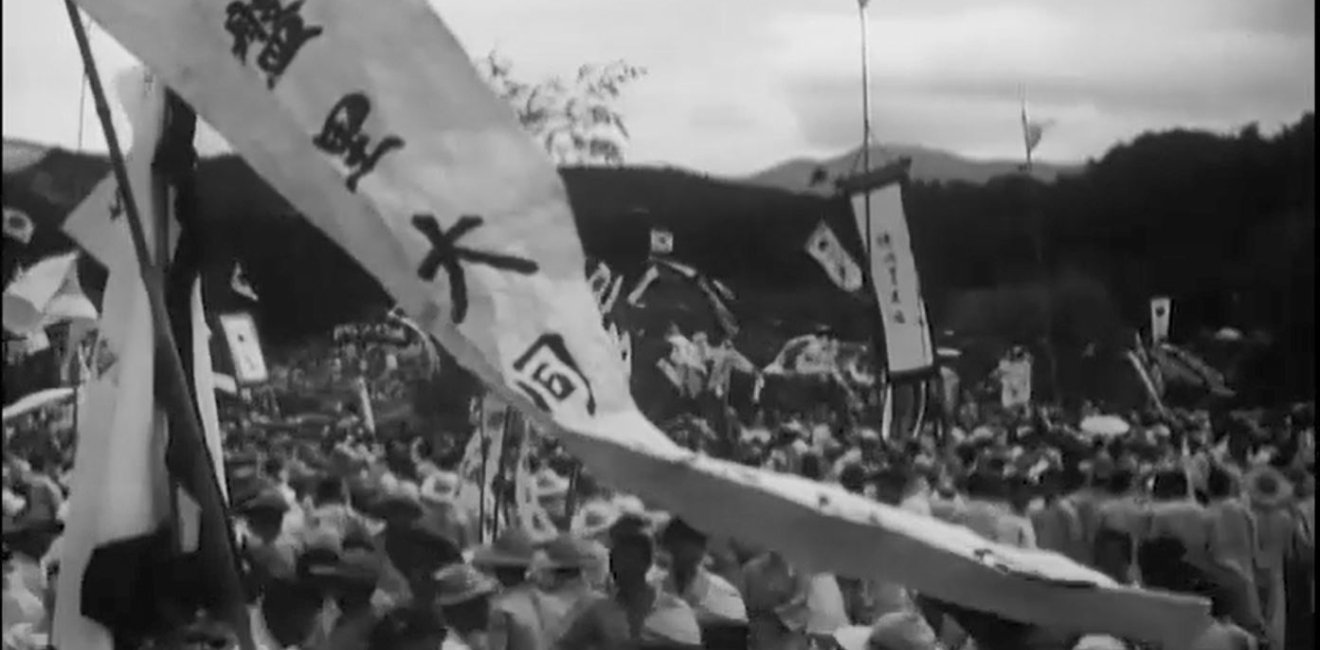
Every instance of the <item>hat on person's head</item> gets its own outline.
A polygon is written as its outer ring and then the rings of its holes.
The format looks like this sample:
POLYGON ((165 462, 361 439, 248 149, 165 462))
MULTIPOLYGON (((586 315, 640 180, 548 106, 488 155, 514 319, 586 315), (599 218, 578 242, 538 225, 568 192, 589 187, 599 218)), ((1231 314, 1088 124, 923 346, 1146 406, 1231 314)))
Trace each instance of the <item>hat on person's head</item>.
POLYGON ((619 507, 613 503, 605 501, 593 501, 583 505, 575 516, 570 528, 574 535, 587 539, 593 539, 606 534, 623 513, 619 507))
POLYGON ((1244 482, 1249 502, 1255 506, 1270 508, 1277 507, 1285 504, 1292 498, 1292 486, 1285 476, 1275 468, 1267 465, 1254 467, 1244 478, 1244 482))
POLYGON ((480 597, 492 595, 498 590, 498 584, 469 564, 459 563, 442 568, 433 575, 436 589, 435 603, 442 607, 448 607, 468 602, 480 597))
POLYGON ((524 528, 516 526, 506 529, 492 542, 477 548, 473 554, 472 565, 482 568, 524 568, 530 566, 536 553, 536 546, 531 536, 524 528))
POLYGON ((419 491, 412 483, 401 482, 388 489, 382 489, 376 499, 372 509, 376 515, 385 518, 396 516, 402 518, 414 518, 419 517, 424 513, 419 491))
POLYGON ((356 548, 343 551, 335 562, 315 563, 308 568, 308 573, 315 577, 332 581, 348 586, 364 589, 374 588, 379 581, 383 571, 383 564, 375 552, 356 548))
POLYGON ((597 559, 590 543, 574 536, 566 534, 561 534, 542 545, 538 564, 545 568, 553 570, 568 569, 582 569, 592 565, 597 559))
POLYGON ((283 514, 289 510, 288 500, 276 489, 268 487, 263 489, 253 496, 238 503, 234 510, 238 513, 244 515, 265 514, 283 514))
POLYGON ((1073 647, 1072 650, 1126 650, 1128 646, 1120 640, 1111 636, 1103 635, 1090 635, 1082 637, 1073 647))
POLYGON ((882 616, 872 625, 867 642, 868 650, 934 650, 937 646, 937 636, 925 619, 917 613, 904 611, 889 613, 882 616))
POLYGON ((433 474, 424 480, 419 491, 420 500, 435 505, 443 505, 452 504, 457 498, 461 482, 459 475, 455 473, 446 471, 441 471, 433 474))
POLYGON ((550 469, 545 469, 537 474, 534 480, 534 491, 538 500, 567 497, 570 487, 570 482, 550 469))
POLYGON ((693 527, 682 518, 674 517, 664 526, 659 538, 659 543, 663 546, 667 546, 687 542, 703 545, 708 541, 708 536, 703 532, 693 527))

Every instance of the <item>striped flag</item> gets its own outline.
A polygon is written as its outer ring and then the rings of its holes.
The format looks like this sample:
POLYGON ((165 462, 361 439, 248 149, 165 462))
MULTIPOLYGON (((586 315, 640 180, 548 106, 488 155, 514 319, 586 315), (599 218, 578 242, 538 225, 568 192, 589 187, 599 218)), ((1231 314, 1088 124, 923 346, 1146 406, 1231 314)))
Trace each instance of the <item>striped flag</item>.
MULTIPOLYGON (((226 513, 202 510, 203 490, 221 490, 216 477, 221 467, 218 417, 196 266, 186 249, 199 243, 183 235, 165 295, 191 377, 201 398, 195 403, 213 465, 208 468, 199 462, 205 455, 189 437, 169 434, 171 418, 158 402, 156 374, 157 341, 148 296, 126 233, 107 239, 101 236, 127 227, 95 193, 64 222, 65 232, 109 269, 97 349, 100 360, 80 413, 77 445, 52 636, 56 647, 107 650, 151 635, 167 616, 188 622, 197 609, 208 608, 245 630, 226 513)), ((155 241, 156 220, 151 152, 159 153, 167 116, 164 88, 139 70, 120 77, 118 87, 133 124, 134 144, 127 165, 147 241, 155 241)))

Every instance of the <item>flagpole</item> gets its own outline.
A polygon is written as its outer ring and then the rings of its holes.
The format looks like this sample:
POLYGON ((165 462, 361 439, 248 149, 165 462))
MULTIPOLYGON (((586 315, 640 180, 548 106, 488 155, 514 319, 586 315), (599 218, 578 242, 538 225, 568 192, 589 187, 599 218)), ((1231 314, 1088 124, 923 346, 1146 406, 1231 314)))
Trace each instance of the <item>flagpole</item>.
MULTIPOLYGON (((872 141, 870 77, 869 72, 869 24, 867 10, 870 0, 858 0, 860 32, 862 103, 862 122, 863 126, 862 141, 862 175, 870 174, 870 146, 872 141)), ((871 206, 870 192, 866 192, 863 197, 865 212, 865 251, 867 258, 867 269, 870 270, 872 259, 872 236, 870 220, 871 206)))
MULTIPOLYGON (((141 217, 127 172, 124 156, 118 142, 105 93, 92 54, 87 34, 73 0, 64 0, 84 67, 84 71, 109 152, 114 178, 123 199, 124 211, 147 296, 155 335, 157 358, 156 368, 164 374, 158 384, 164 388, 162 398, 170 414, 173 433, 188 439, 200 450, 209 484, 196 495, 202 512, 227 513, 196 409, 189 396, 190 390, 179 351, 175 343, 167 313, 163 282, 164 259, 152 261, 141 217)), ((243 588, 235 562, 234 571, 225 572, 224 597, 220 601, 230 606, 229 611, 219 612, 232 626, 243 650, 255 650, 243 596, 243 588)), ((232 527, 225 526, 228 557, 237 559, 232 527)))
POLYGON ((1033 189, 1034 175, 1033 151, 1040 138, 1032 135, 1032 128, 1027 111, 1027 94, 1025 84, 1020 89, 1020 104, 1025 156, 1023 168, 1025 179, 1025 191, 1028 211, 1035 213, 1033 248, 1042 287, 1044 351, 1049 368, 1051 400, 1061 400, 1058 388, 1058 368, 1057 355, 1054 349, 1053 322, 1052 288, 1044 254, 1045 228, 1044 217, 1036 208, 1033 189))

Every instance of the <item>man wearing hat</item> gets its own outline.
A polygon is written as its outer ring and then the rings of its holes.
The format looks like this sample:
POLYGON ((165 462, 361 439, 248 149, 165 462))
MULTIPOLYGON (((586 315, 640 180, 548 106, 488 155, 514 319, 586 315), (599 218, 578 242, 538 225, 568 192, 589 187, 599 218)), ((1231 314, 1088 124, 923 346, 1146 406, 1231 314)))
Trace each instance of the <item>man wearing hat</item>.
POLYGON ((542 625, 541 598, 535 587, 528 579, 528 571, 537 549, 530 535, 519 526, 504 530, 492 543, 476 548, 471 563, 474 567, 493 575, 502 590, 493 598, 489 632, 489 650, 542 650, 550 646, 542 625))
POLYGON ((536 555, 530 568, 540 585, 538 592, 542 615, 542 628, 552 642, 558 638, 574 615, 592 599, 600 595, 587 579, 585 572, 596 563, 596 555, 592 546, 585 541, 571 535, 563 534, 544 544, 536 555))
POLYGON ((624 534, 619 536, 610 554, 612 586, 609 596, 593 595, 569 620, 568 628, 558 639, 555 647, 561 650, 577 650, 622 648, 689 650, 701 647, 701 632, 691 608, 682 600, 665 592, 649 582, 647 576, 653 566, 654 550, 651 539, 637 534, 624 534))
POLYGON ((310 572, 333 601, 337 611, 324 650, 371 650, 368 645, 371 632, 383 614, 373 603, 373 597, 381 576, 382 562, 374 551, 363 548, 346 548, 334 564, 323 564, 312 567, 310 572))
POLYGON ((488 636, 491 620, 491 601, 498 589, 498 584, 467 563, 460 562, 443 568, 434 574, 434 602, 441 610, 445 624, 450 632, 440 650, 485 650, 489 647, 488 636))
POLYGON ((1257 538, 1258 544, 1256 585, 1268 629, 1271 648, 1284 648, 1286 635, 1285 568, 1297 524, 1290 509, 1292 501, 1292 485, 1278 470, 1268 466, 1258 466, 1244 476, 1248 503, 1257 521, 1257 538))
POLYGON ((738 647, 745 646, 747 634, 747 614, 741 595, 735 587, 722 578, 707 571, 703 565, 707 555, 707 536, 680 518, 674 518, 665 527, 660 536, 660 545, 670 556, 670 569, 662 574, 658 584, 664 592, 683 599, 693 610, 702 631, 703 643, 709 648, 738 647))
POLYGON ((283 523, 288 504, 281 494, 272 489, 267 489, 238 504, 234 509, 241 519, 241 537, 243 552, 251 570, 250 577, 253 581, 252 587, 259 592, 270 579, 293 576, 298 550, 296 541, 284 533, 283 523))

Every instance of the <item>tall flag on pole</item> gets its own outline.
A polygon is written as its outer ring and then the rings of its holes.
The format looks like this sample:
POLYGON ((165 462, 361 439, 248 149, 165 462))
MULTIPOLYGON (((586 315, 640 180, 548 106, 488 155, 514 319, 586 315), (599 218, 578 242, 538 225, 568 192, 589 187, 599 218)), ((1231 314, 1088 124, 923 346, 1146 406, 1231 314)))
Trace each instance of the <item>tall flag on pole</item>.
MULTIPOLYGON (((186 601, 162 566, 161 561, 215 547, 213 535, 229 535, 224 512, 202 512, 191 478, 208 471, 191 465, 198 456, 180 454, 169 433, 169 418, 155 396, 156 335, 150 305, 126 222, 113 208, 114 182, 108 178, 64 221, 64 232, 109 269, 94 366, 80 417, 75 464, 53 626, 53 642, 59 647, 109 650, 127 638, 143 634, 163 615, 158 604, 165 600, 186 601)), ((156 219, 152 162, 166 122, 165 89, 138 69, 120 77, 118 87, 133 126, 133 146, 127 162, 130 181, 141 206, 145 238, 152 242, 163 219, 156 219)), ((199 283, 194 276, 184 294, 191 320, 190 363, 199 398, 196 405, 214 465, 209 472, 221 472, 219 426, 199 283)), ((222 593, 221 587, 202 579, 192 586, 192 595, 222 593)), ((210 555, 197 564, 206 565, 217 556, 210 555)), ((226 570, 224 563, 203 568, 226 570)))
POLYGON ((1039 145, 1046 130, 1054 124, 1050 120, 1036 121, 1029 118, 1025 90, 1022 94, 1021 107, 1021 124, 1026 155, 1029 164, 1035 150, 1039 145))
POLYGON ((929 371, 935 366, 935 352, 902 197, 901 178, 853 196, 852 203, 859 233, 869 233, 872 238, 871 247, 870 272, 883 326, 886 367, 890 378, 929 371), (867 194, 869 194, 869 215, 867 208, 867 194))
POLYGON ((639 413, 583 273, 585 260, 564 186, 551 160, 521 129, 513 113, 482 81, 461 46, 425 0, 397 0, 363 11, 359 0, 211 0, 183 4, 171 0, 79 0, 83 7, 122 45, 164 77, 268 182, 375 277, 400 305, 496 394, 560 440, 603 483, 638 496, 710 533, 764 540, 796 565, 847 576, 892 579, 926 595, 1015 620, 1179 645, 1211 624, 1205 600, 1134 590, 1057 555, 1003 547, 958 527, 905 513, 831 486, 695 454, 678 447, 639 413))

